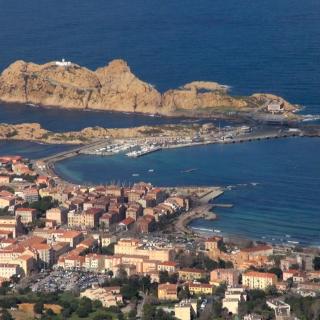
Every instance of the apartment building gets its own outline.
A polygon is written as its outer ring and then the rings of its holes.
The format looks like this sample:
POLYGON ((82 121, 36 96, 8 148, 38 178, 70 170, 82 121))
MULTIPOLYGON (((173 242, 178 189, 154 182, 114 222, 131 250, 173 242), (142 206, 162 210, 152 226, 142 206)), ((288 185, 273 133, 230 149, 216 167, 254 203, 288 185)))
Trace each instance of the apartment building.
POLYGON ((275 274, 271 273, 267 273, 252 271, 251 271, 244 273, 242 276, 242 280, 243 286, 252 289, 259 289, 264 290, 269 286, 276 285, 277 283, 277 277, 275 274))
POLYGON ((158 299, 161 300, 178 300, 177 293, 177 288, 178 288, 176 284, 171 284, 167 283, 165 284, 159 284, 158 287, 158 299))
POLYGON ((17 208, 15 211, 15 216, 21 218, 21 222, 24 224, 34 223, 36 220, 37 214, 37 210, 32 208, 17 208))
POLYGON ((226 283, 228 285, 233 287, 238 285, 239 281, 240 272, 236 269, 231 268, 223 269, 219 268, 214 270, 210 272, 210 283, 214 285, 218 285, 222 283, 226 283))

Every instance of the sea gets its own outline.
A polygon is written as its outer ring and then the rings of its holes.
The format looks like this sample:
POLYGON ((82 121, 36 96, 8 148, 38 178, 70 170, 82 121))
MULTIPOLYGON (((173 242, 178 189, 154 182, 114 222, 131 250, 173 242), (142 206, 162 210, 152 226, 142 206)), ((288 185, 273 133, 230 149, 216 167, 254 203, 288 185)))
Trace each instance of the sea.
MULTIPOLYGON (((206 0, 190 1, 123 0, 63 1, 36 0, 30 1, 0 0, 0 71, 17 59, 42 63, 63 58, 93 69, 106 65, 111 59, 120 58, 126 60, 135 74, 142 79, 152 84, 162 92, 195 80, 216 81, 230 86, 233 94, 238 96, 261 92, 274 93, 303 106, 303 114, 320 115, 320 0, 255 0, 206 0)), ((147 180, 159 185, 222 185, 229 189, 217 201, 234 204, 232 208, 216 208, 219 219, 213 222, 198 220, 193 223, 197 228, 213 228, 227 234, 237 234, 259 239, 274 241, 290 240, 309 245, 320 245, 320 138, 300 138, 295 139, 272 140, 232 145, 219 145, 162 151, 134 160, 121 155, 112 157, 81 156, 57 164, 56 170, 67 178, 79 183, 102 183, 116 181, 129 184, 137 180, 147 180), (187 173, 182 171, 190 169, 197 169, 187 173)), ((55 131, 78 130, 88 126, 125 127, 148 124, 179 123, 186 120, 118 113, 73 111, 11 104, 0 104, 0 123, 39 122, 44 128, 55 131)), ((0 154, 21 154, 31 159, 54 153, 69 147, 43 145, 26 142, 0 142, 0 154)))

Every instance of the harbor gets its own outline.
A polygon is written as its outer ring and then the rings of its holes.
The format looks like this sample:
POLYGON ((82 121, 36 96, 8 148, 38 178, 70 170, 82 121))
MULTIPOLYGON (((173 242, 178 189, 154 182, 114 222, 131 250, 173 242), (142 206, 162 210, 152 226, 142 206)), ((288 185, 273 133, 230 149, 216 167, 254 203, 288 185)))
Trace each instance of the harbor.
POLYGON ((284 138, 299 136, 304 136, 304 131, 297 128, 290 128, 273 126, 259 127, 250 127, 246 126, 236 127, 231 127, 227 126, 222 129, 213 127, 208 127, 202 126, 198 132, 192 136, 179 135, 167 136, 152 135, 149 137, 139 137, 123 139, 124 138, 112 138, 96 140, 90 143, 79 146, 66 152, 41 159, 44 161, 58 161, 82 154, 86 155, 105 156, 110 156, 118 154, 124 154, 131 158, 136 158, 165 149, 193 147, 197 146, 213 144, 227 144, 240 143, 261 140, 284 138))

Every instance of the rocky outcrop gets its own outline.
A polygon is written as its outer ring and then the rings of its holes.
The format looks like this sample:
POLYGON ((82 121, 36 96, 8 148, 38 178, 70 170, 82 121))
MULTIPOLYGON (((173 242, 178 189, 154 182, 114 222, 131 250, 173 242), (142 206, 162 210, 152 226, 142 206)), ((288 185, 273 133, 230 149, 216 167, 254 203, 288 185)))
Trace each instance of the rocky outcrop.
MULTIPOLYGON (((242 98, 229 96, 228 87, 220 85, 214 82, 195 81, 185 85, 180 88, 168 91, 162 94, 151 85, 139 79, 133 74, 125 61, 121 60, 113 60, 106 66, 93 71, 72 63, 63 65, 52 62, 42 65, 21 61, 17 61, 4 70, 0 77, 0 100, 6 102, 29 103, 41 105, 68 108, 108 110, 126 112, 135 112, 166 115, 168 116, 177 114, 197 116, 212 112, 221 112, 232 109, 241 110, 249 109, 263 102, 263 96, 254 96, 242 98)), ((286 102, 286 107, 291 108, 290 104, 286 102)))
POLYGON ((151 137, 150 135, 156 135, 176 137, 194 136, 199 128, 197 124, 181 125, 144 126, 129 128, 116 128, 88 127, 79 131, 59 132, 54 132, 44 129, 37 123, 23 123, 21 124, 0 124, 0 140, 23 140, 41 142, 55 144, 76 144, 87 143, 102 139, 111 138, 151 137))

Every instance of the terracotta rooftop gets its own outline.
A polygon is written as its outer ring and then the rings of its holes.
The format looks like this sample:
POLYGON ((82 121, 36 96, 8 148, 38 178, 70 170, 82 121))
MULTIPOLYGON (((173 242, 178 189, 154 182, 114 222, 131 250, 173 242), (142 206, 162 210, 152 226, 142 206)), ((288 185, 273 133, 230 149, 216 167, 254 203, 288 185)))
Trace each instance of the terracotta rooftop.
POLYGON ((245 252, 251 253, 252 252, 256 252, 268 250, 272 249, 272 246, 266 245, 259 245, 254 247, 241 249, 240 251, 245 252))
POLYGON ((129 217, 125 219, 118 223, 120 224, 128 226, 129 225, 135 222, 135 220, 131 217, 129 217))
POLYGON ((181 272, 179 271, 183 272, 196 273, 202 273, 200 274, 206 273, 206 271, 202 269, 192 268, 183 268, 178 271, 181 272))

